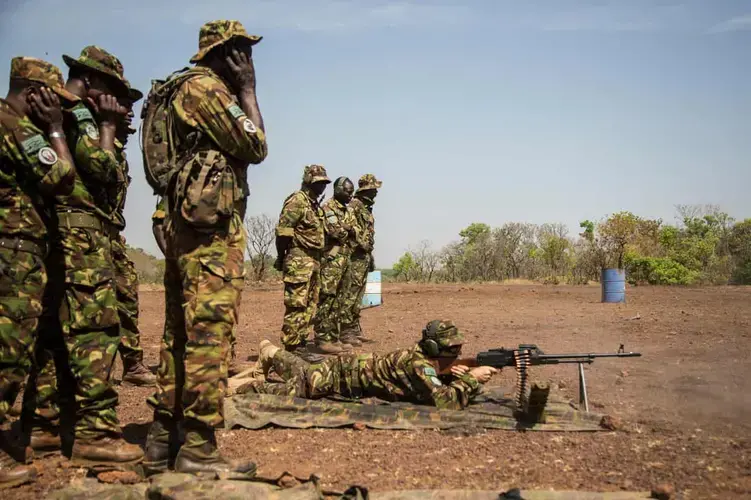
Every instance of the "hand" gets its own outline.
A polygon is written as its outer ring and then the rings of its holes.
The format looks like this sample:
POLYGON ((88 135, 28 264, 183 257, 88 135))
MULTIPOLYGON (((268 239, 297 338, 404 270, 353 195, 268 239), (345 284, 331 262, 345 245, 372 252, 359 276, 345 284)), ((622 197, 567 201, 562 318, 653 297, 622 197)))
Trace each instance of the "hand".
POLYGON ((460 377, 470 371, 469 367, 464 365, 455 365, 450 368, 451 374, 456 377, 460 377))
POLYGON ((95 102, 91 97, 87 98, 89 103, 95 111, 99 120, 101 126, 111 126, 115 127, 127 117, 128 109, 120 104, 114 96, 102 93, 98 97, 95 102))
POLYGON ((469 372, 469 374, 482 384, 484 384, 495 374, 499 372, 499 370, 495 368, 488 366, 482 366, 471 369, 469 372))
POLYGON ((374 259, 371 258, 371 260, 368 268, 368 272, 372 272, 376 270, 374 259))
POLYGON ((28 103, 31 109, 32 119, 40 125, 47 127, 50 132, 62 129, 63 117, 60 101, 55 93, 47 87, 41 87, 38 92, 34 93, 29 96, 28 103))
POLYGON ((231 52, 225 59, 228 69, 230 82, 237 92, 255 90, 256 82, 254 65, 251 56, 245 52, 239 51, 233 47, 231 52))
POLYGON ((281 272, 283 271, 283 264, 284 260, 283 257, 279 257, 275 260, 274 265, 274 269, 281 272))

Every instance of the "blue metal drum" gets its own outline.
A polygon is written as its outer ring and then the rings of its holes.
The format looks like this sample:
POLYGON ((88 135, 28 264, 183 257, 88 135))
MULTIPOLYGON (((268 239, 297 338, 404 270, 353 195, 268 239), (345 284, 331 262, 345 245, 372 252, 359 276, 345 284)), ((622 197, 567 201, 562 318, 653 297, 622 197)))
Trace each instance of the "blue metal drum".
POLYGON ((602 299, 603 303, 626 303, 626 274, 625 269, 606 268, 602 270, 601 277, 602 299))
POLYGON ((365 292, 360 306, 361 310, 382 305, 381 290, 381 271, 374 271, 369 273, 368 273, 365 292))

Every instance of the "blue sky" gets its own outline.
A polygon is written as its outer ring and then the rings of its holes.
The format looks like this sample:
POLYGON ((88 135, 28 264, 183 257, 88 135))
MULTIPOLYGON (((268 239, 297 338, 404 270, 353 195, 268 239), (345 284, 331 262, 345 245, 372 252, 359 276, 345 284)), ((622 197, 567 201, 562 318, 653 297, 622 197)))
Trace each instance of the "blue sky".
MULTIPOLYGON (((580 219, 597 219, 620 209, 673 222, 675 204, 716 203, 738 218, 751 217, 751 1, 731 0, 698 1, 628 0, 615 1, 293 0, 166 1, 0 0, 0 90, 5 95, 10 58, 17 55, 40 56, 64 68, 61 54, 77 55, 84 45, 97 44, 116 54, 123 62, 127 79, 145 91, 150 82, 186 65, 197 47, 199 25, 214 18, 239 18, 250 32, 265 36, 255 51, 259 98, 268 133, 269 155, 264 163, 250 169, 251 193, 249 212, 277 215, 284 197, 298 187, 304 164, 323 163, 332 177, 373 172, 385 183, 376 203, 376 260, 381 268, 394 262, 408 247, 428 238, 436 248, 456 238, 459 230, 474 221, 497 225, 510 221, 566 223, 575 235, 580 219)), ((128 147, 134 181, 128 196, 126 236, 130 244, 158 254, 149 226, 155 200, 144 178, 136 139, 128 147)))

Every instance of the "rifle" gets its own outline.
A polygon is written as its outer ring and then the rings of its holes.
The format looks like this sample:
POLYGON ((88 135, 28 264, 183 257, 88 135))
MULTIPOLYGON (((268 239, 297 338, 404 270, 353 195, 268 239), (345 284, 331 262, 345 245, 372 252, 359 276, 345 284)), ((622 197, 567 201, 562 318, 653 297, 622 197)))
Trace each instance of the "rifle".
POLYGON ((626 352, 622 343, 616 353, 589 353, 545 354, 536 344, 520 344, 517 349, 496 348, 478 353, 475 358, 434 358, 430 360, 439 375, 446 375, 451 373, 451 366, 462 365, 470 367, 489 366, 500 369, 512 366, 516 368, 517 374, 517 392, 516 401, 519 408, 523 407, 526 401, 526 388, 528 380, 528 367, 539 365, 568 364, 578 363, 580 403, 584 405, 585 411, 589 411, 585 377, 584 378, 583 364, 591 364, 598 358, 613 358, 640 357, 642 353, 634 352, 626 352))

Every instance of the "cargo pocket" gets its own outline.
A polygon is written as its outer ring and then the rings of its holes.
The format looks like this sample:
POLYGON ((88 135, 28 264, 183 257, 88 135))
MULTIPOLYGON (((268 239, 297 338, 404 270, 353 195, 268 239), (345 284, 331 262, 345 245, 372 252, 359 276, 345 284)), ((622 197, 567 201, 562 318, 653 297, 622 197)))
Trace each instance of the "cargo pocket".
MULTIPOLYGON (((186 289, 194 289, 196 293, 188 307, 186 318, 189 342, 200 345, 220 345, 224 336, 229 335, 237 321, 238 311, 244 279, 244 273, 241 254, 234 259, 226 258, 226 254, 222 253, 218 255, 206 255, 198 257, 199 268, 197 270, 196 283, 185 283, 186 289)), ((190 280, 190 275, 185 277, 190 280)))
POLYGON ((232 169, 220 155, 214 151, 210 151, 202 164, 197 179, 186 180, 187 185, 184 191, 184 198, 181 205, 181 213, 185 221, 198 230, 216 230, 218 224, 227 224, 234 210, 235 185, 235 177, 232 169))
POLYGON ((31 253, 8 250, 0 250, 0 316, 8 317, 17 321, 41 316, 42 308, 42 298, 47 276, 41 258, 31 253))
POLYGON ((113 275, 109 269, 88 268, 90 269, 73 269, 66 272, 65 296, 60 309, 60 320, 65 331, 69 332, 73 330, 95 330, 113 327, 119 325, 119 318, 117 308, 117 299, 113 275))

